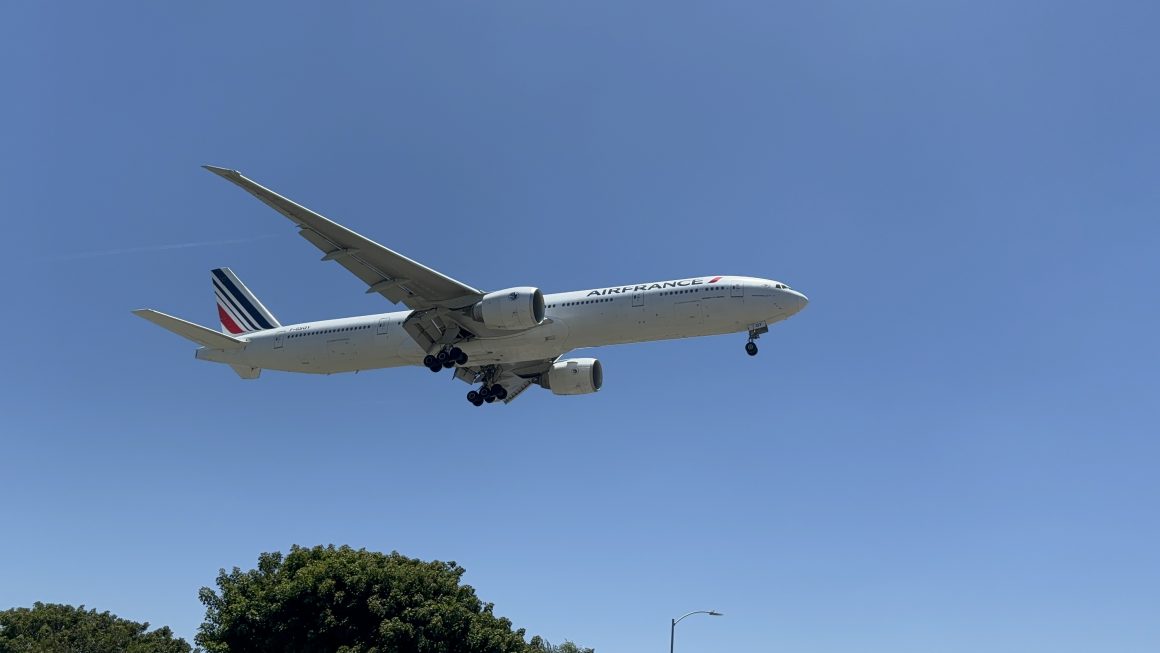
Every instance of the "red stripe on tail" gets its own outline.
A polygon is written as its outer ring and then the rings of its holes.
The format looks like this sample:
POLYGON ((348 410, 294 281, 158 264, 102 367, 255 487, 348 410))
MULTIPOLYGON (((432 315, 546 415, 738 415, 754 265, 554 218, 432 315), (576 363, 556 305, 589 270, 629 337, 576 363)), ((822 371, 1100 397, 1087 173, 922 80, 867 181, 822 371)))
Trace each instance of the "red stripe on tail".
POLYGON ((222 324, 231 334, 240 334, 244 332, 232 319, 219 303, 218 308, 219 317, 222 324))

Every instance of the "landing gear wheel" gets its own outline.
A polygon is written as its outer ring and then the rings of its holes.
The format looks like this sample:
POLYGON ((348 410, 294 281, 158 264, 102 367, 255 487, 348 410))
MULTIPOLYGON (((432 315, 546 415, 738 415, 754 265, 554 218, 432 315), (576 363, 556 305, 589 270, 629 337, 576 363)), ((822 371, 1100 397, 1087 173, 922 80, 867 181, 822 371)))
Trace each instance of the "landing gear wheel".
POLYGON ((435 357, 437 361, 441 364, 445 362, 449 359, 449 353, 445 350, 444 350, 437 353, 435 357))
POLYGON ((503 400, 507 398, 508 394, 507 390, 501 385, 495 385, 491 387, 492 393, 495 398, 499 400, 503 400))
POLYGON ((493 397, 491 387, 484 385, 479 389, 478 396, 486 401, 488 399, 493 397))
POLYGON ((436 357, 431 355, 426 355, 423 360, 424 366, 431 368, 437 361, 436 357))
POLYGON ((437 363, 436 363, 428 368, 431 372, 436 373, 440 372, 443 369, 441 364, 437 363))
POLYGON ((745 347, 746 353, 750 356, 755 356, 758 352, 758 348, 755 342, 762 335, 769 332, 768 325, 764 322, 759 322, 754 324, 749 325, 748 332, 748 341, 745 347))
POLYGON ((442 367, 445 368, 449 369, 455 366, 455 361, 452 359, 448 359, 442 363, 442 367))
POLYGON ((468 361, 468 355, 460 350, 458 354, 455 358, 455 363, 460 366, 466 365, 468 361))
POLYGON ((497 398, 493 395, 489 395, 484 398, 485 403, 493 403, 496 399, 497 398))
POLYGON ((478 398, 471 402, 474 406, 478 407, 482 405, 485 401, 482 399, 478 398))
POLYGON ((480 399, 479 393, 473 390, 467 393, 467 400, 473 404, 480 399))

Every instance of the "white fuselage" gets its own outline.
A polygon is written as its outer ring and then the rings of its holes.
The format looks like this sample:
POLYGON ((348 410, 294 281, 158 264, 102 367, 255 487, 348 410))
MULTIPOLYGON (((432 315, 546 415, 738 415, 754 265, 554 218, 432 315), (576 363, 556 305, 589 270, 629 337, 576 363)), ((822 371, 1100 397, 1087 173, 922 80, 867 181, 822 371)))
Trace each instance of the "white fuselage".
MULTIPOLYGON (((804 307, 807 298, 778 282, 760 278, 723 276, 686 279, 545 295, 546 318, 541 325, 508 336, 471 339, 458 344, 474 365, 481 365, 554 358, 574 349, 628 343, 742 332, 784 320, 804 307)), ((411 310, 290 325, 246 335, 246 347, 234 350, 198 349, 198 359, 273 370, 326 374, 421 364, 426 353, 401 326, 411 310)))

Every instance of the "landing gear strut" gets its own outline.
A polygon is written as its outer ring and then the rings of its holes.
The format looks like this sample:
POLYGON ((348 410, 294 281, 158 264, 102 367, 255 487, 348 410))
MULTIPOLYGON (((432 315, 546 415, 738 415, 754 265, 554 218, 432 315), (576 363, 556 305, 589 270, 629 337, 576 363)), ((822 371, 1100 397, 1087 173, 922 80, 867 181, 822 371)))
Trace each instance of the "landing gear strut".
POLYGON ((767 324, 763 322, 759 322, 750 326, 748 330, 748 341, 745 346, 746 353, 750 356, 755 356, 758 352, 758 348, 755 342, 761 335, 768 332, 768 328, 767 324))

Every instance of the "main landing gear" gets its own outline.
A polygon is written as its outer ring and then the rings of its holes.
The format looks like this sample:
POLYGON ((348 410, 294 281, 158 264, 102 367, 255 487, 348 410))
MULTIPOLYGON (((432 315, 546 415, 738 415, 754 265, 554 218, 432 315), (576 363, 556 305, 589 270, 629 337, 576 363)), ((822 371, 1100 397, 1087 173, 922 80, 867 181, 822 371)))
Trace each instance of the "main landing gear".
POLYGON ((761 335, 768 332, 768 327, 766 323, 760 322, 750 326, 748 330, 748 335, 749 339, 745 346, 746 353, 750 356, 756 356, 758 352, 758 348, 755 342, 761 335))
POLYGON ((482 385, 478 390, 473 390, 467 393, 466 399, 475 406, 480 406, 484 403, 492 403, 498 400, 503 401, 510 395, 504 385, 494 382, 500 377, 500 369, 494 365, 489 365, 480 370, 473 381, 482 385))
POLYGON ((445 348, 434 355, 427 354, 423 360, 423 364, 433 372, 438 372, 445 368, 449 369, 457 365, 462 366, 468 362, 468 356, 459 348, 454 346, 449 348, 445 348))
POLYGON ((501 385, 497 384, 493 385, 483 385, 478 392, 473 390, 467 393, 467 400, 474 405, 478 407, 485 403, 492 403, 497 400, 501 401, 507 398, 508 394, 507 390, 501 385))

